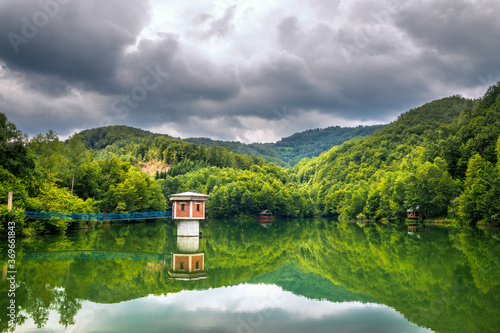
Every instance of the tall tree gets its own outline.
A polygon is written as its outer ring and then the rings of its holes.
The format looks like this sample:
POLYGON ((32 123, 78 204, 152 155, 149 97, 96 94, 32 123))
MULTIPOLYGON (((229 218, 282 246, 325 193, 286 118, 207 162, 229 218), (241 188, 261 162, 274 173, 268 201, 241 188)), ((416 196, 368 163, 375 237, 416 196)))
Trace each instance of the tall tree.
POLYGON ((500 218, 499 214, 500 208, 500 180, 497 169, 489 162, 485 160, 477 153, 469 162, 465 182, 465 189, 459 200, 459 208, 458 212, 460 217, 466 222, 472 223, 481 222, 500 222, 500 218))
POLYGON ((73 194, 74 185, 75 173, 78 167, 90 156, 90 152, 86 148, 82 141, 84 139, 83 135, 79 134, 74 134, 69 140, 67 148, 67 154, 70 167, 71 171, 71 188, 70 193, 73 194))
POLYGON ((20 177, 28 177, 31 171, 34 167, 33 157, 29 156, 24 142, 27 138, 13 123, 8 121, 6 115, 0 112, 0 166, 6 169, 14 175, 20 177))
POLYGON ((37 169, 44 175, 51 177, 56 177, 62 173, 64 169, 64 162, 65 158, 64 153, 64 143, 60 141, 57 135, 54 131, 50 130, 45 135, 39 134, 30 140, 29 147, 30 152, 35 156, 37 169))

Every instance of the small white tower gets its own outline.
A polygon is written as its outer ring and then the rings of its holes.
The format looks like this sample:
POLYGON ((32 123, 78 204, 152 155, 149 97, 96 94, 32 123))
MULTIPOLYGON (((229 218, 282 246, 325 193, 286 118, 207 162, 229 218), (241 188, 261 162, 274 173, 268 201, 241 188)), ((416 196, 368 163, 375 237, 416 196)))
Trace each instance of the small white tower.
POLYGON ((173 201, 172 209, 173 211, 173 219, 184 220, 201 220, 205 219, 205 202, 208 198, 208 195, 201 194, 192 192, 183 192, 185 193, 174 194, 169 196, 171 201, 173 201))
POLYGON ((172 260, 171 262, 172 270, 168 272, 169 277, 173 279, 188 280, 206 278, 207 274, 204 271, 204 253, 199 253, 199 220, 205 219, 205 203, 208 198, 208 195, 190 192, 181 193, 170 195, 170 200, 172 201, 173 219, 177 220, 177 253, 172 253, 172 260))

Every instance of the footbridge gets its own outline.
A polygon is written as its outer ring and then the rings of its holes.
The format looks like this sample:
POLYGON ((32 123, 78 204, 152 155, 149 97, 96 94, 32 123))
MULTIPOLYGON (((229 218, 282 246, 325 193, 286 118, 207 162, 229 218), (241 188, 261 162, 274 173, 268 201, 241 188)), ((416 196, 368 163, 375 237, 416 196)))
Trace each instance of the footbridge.
POLYGON ((135 259, 155 261, 171 260, 171 254, 163 253, 128 252, 118 251, 90 250, 84 250, 80 251, 63 251, 37 252, 25 253, 21 261, 30 260, 63 260, 86 259, 135 259))
POLYGON ((126 220, 131 221, 136 220, 159 219, 168 218, 172 218, 172 211, 137 212, 129 213, 103 213, 95 214, 79 213, 57 212, 47 212, 27 211, 23 211, 27 219, 61 220, 82 221, 122 221, 126 220))

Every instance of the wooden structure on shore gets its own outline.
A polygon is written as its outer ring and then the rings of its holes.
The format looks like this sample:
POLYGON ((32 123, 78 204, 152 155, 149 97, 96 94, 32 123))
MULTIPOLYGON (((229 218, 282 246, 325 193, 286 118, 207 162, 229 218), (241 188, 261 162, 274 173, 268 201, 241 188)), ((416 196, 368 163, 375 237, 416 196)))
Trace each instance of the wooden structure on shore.
POLYGON ((418 204, 417 206, 410 208, 407 211, 407 218, 410 219, 419 219, 421 216, 420 211, 420 207, 418 204))

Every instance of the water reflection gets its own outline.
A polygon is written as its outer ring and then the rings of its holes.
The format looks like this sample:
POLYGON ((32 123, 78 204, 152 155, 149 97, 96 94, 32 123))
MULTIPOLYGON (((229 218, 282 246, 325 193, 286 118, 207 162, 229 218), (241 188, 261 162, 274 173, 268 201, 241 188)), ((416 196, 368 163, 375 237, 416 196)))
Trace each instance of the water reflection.
POLYGON ((258 221, 260 226, 265 228, 269 228, 275 221, 275 218, 270 210, 264 210, 260 212, 258 216, 258 221))
POLYGON ((207 278, 207 274, 204 270, 204 264, 205 256, 203 252, 199 252, 200 233, 199 228, 199 221, 177 221, 177 251, 171 254, 171 270, 168 271, 168 276, 173 279, 180 280, 194 280, 207 278))
POLYGON ((267 229, 268 228, 272 226, 275 221, 274 219, 271 220, 267 218, 259 218, 257 219, 259 226, 260 226, 267 229))
MULTIPOLYGON (((396 331, 389 323, 399 322, 398 331, 420 331, 426 328, 438 332, 495 332, 500 326, 500 254, 499 237, 496 230, 426 226, 411 230, 405 225, 336 223, 321 219, 297 221, 285 221, 265 230, 255 223, 222 222, 202 222, 203 236, 185 237, 174 223, 111 225, 106 229, 76 232, 71 234, 18 240, 18 256, 16 302, 19 332, 39 327, 52 331, 135 331, 153 330, 194 331, 203 329, 219 331, 252 330, 261 332, 306 329, 312 331, 349 330, 353 332, 372 331, 396 331), (180 281, 168 276, 181 270, 170 254, 192 255, 201 253, 204 257, 197 267, 210 278, 198 280, 180 281), (46 260, 34 253, 72 253, 84 251, 143 254, 143 259, 53 256, 46 260), (147 259, 152 254, 165 254, 165 261, 147 259), (304 313, 305 309, 316 309, 317 317, 304 313), (188 326, 181 327, 182 320, 190 322, 188 326), (409 231, 423 237, 410 236, 409 231)), ((7 281, 0 281, 0 308, 5 309, 9 303, 7 281)), ((5 243, 0 244, 0 267, 4 267, 7 260, 5 243)), ((0 319, 0 332, 8 330, 3 315, 0 319)), ((183 264, 184 274, 188 272, 189 264, 183 264)), ((191 260, 191 269, 197 264, 191 260)))
POLYGON ((416 238, 421 238, 421 230, 419 225, 408 225, 408 235, 418 237, 416 238))

